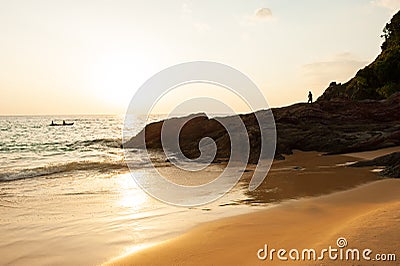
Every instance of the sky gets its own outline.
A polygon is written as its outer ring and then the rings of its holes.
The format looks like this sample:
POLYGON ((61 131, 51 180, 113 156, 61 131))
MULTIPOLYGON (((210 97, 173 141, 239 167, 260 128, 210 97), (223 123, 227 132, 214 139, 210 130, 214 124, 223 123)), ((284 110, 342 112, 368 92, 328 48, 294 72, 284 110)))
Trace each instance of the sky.
MULTIPOLYGON (((179 63, 194 61, 213 61, 228 65, 247 75, 260 89, 271 107, 283 106, 307 100, 307 94, 310 89, 315 98, 322 94, 331 81, 344 82, 351 78, 361 68, 374 60, 380 51, 382 29, 396 11, 400 9, 400 1, 396 0, 234 0, 226 0, 110 1, 56 1, 50 0, 24 1, 0 0, 0 115, 45 114, 124 114, 134 93, 143 83, 159 71, 179 63)), ((212 97, 220 97, 236 106, 239 111, 248 111, 231 96, 209 86, 203 90, 198 87, 188 86, 160 101, 157 112, 165 112, 183 98, 178 96, 210 92, 212 97)))

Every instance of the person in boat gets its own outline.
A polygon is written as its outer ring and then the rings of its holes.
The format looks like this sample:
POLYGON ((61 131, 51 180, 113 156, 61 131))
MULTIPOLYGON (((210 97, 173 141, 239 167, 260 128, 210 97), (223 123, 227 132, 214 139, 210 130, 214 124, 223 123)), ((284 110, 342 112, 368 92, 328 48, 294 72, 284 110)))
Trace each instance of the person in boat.
POLYGON ((313 101, 313 97, 311 91, 309 91, 308 98, 308 103, 312 103, 313 101))
POLYGON ((51 122, 51 126, 54 126, 55 125, 53 119, 51 122))
POLYGON ((66 125, 66 123, 64 119, 63 121, 63 125, 66 125))

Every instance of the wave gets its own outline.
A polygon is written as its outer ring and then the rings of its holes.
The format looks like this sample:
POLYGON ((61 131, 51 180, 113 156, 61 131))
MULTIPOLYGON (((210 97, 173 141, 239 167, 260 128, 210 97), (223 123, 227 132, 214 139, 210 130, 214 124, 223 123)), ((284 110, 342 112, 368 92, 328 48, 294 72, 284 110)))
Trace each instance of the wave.
POLYGON ((79 140, 71 143, 61 142, 26 143, 14 143, 10 142, 8 143, 4 143, 0 142, 0 152, 19 152, 32 151, 43 152, 60 151, 64 152, 73 151, 78 151, 82 149, 86 150, 89 149, 104 149, 113 148, 122 149, 122 140, 118 138, 99 138, 101 139, 85 140, 79 140))
POLYGON ((0 172, 0 182, 12 181, 14 180, 45 176, 53 174, 64 173, 73 171, 86 170, 107 171, 111 170, 115 170, 127 168, 126 162, 120 161, 103 161, 99 162, 89 161, 81 161, 79 162, 70 162, 58 164, 52 164, 44 166, 34 168, 30 168, 19 170, 4 172, 0 172))
POLYGON ((69 144, 66 146, 73 147, 77 147, 82 146, 86 147, 95 145, 99 146, 103 146, 111 148, 122 148, 122 140, 117 138, 99 138, 101 139, 85 140, 81 141, 77 141, 71 144, 69 144))

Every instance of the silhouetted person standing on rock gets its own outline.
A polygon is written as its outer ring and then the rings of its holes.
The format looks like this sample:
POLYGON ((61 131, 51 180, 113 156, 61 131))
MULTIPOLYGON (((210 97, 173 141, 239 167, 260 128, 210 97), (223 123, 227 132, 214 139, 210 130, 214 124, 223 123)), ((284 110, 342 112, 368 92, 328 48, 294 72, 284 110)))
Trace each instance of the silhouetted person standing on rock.
POLYGON ((313 97, 311 91, 309 91, 308 96, 308 103, 312 103, 313 101, 313 97))

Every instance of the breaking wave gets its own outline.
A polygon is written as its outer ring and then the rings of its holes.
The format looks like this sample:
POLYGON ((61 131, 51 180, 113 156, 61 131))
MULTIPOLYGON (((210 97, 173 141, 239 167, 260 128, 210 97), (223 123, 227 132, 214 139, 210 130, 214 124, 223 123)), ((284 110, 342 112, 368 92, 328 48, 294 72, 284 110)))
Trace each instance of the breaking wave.
POLYGON ((56 164, 52 164, 39 167, 23 169, 5 172, 0 172, 0 182, 10 181, 29 178, 44 176, 53 174, 64 173, 74 171, 86 170, 101 171, 106 171, 122 169, 127 168, 126 162, 122 161, 105 161, 101 162, 85 161, 81 161, 79 162, 71 162, 56 164))
POLYGON ((82 146, 86 147, 95 145, 100 146, 102 146, 112 148, 122 148, 122 141, 121 139, 105 138, 100 138, 102 139, 87 140, 81 141, 77 141, 71 144, 66 145, 71 147, 79 146, 77 147, 82 146))

